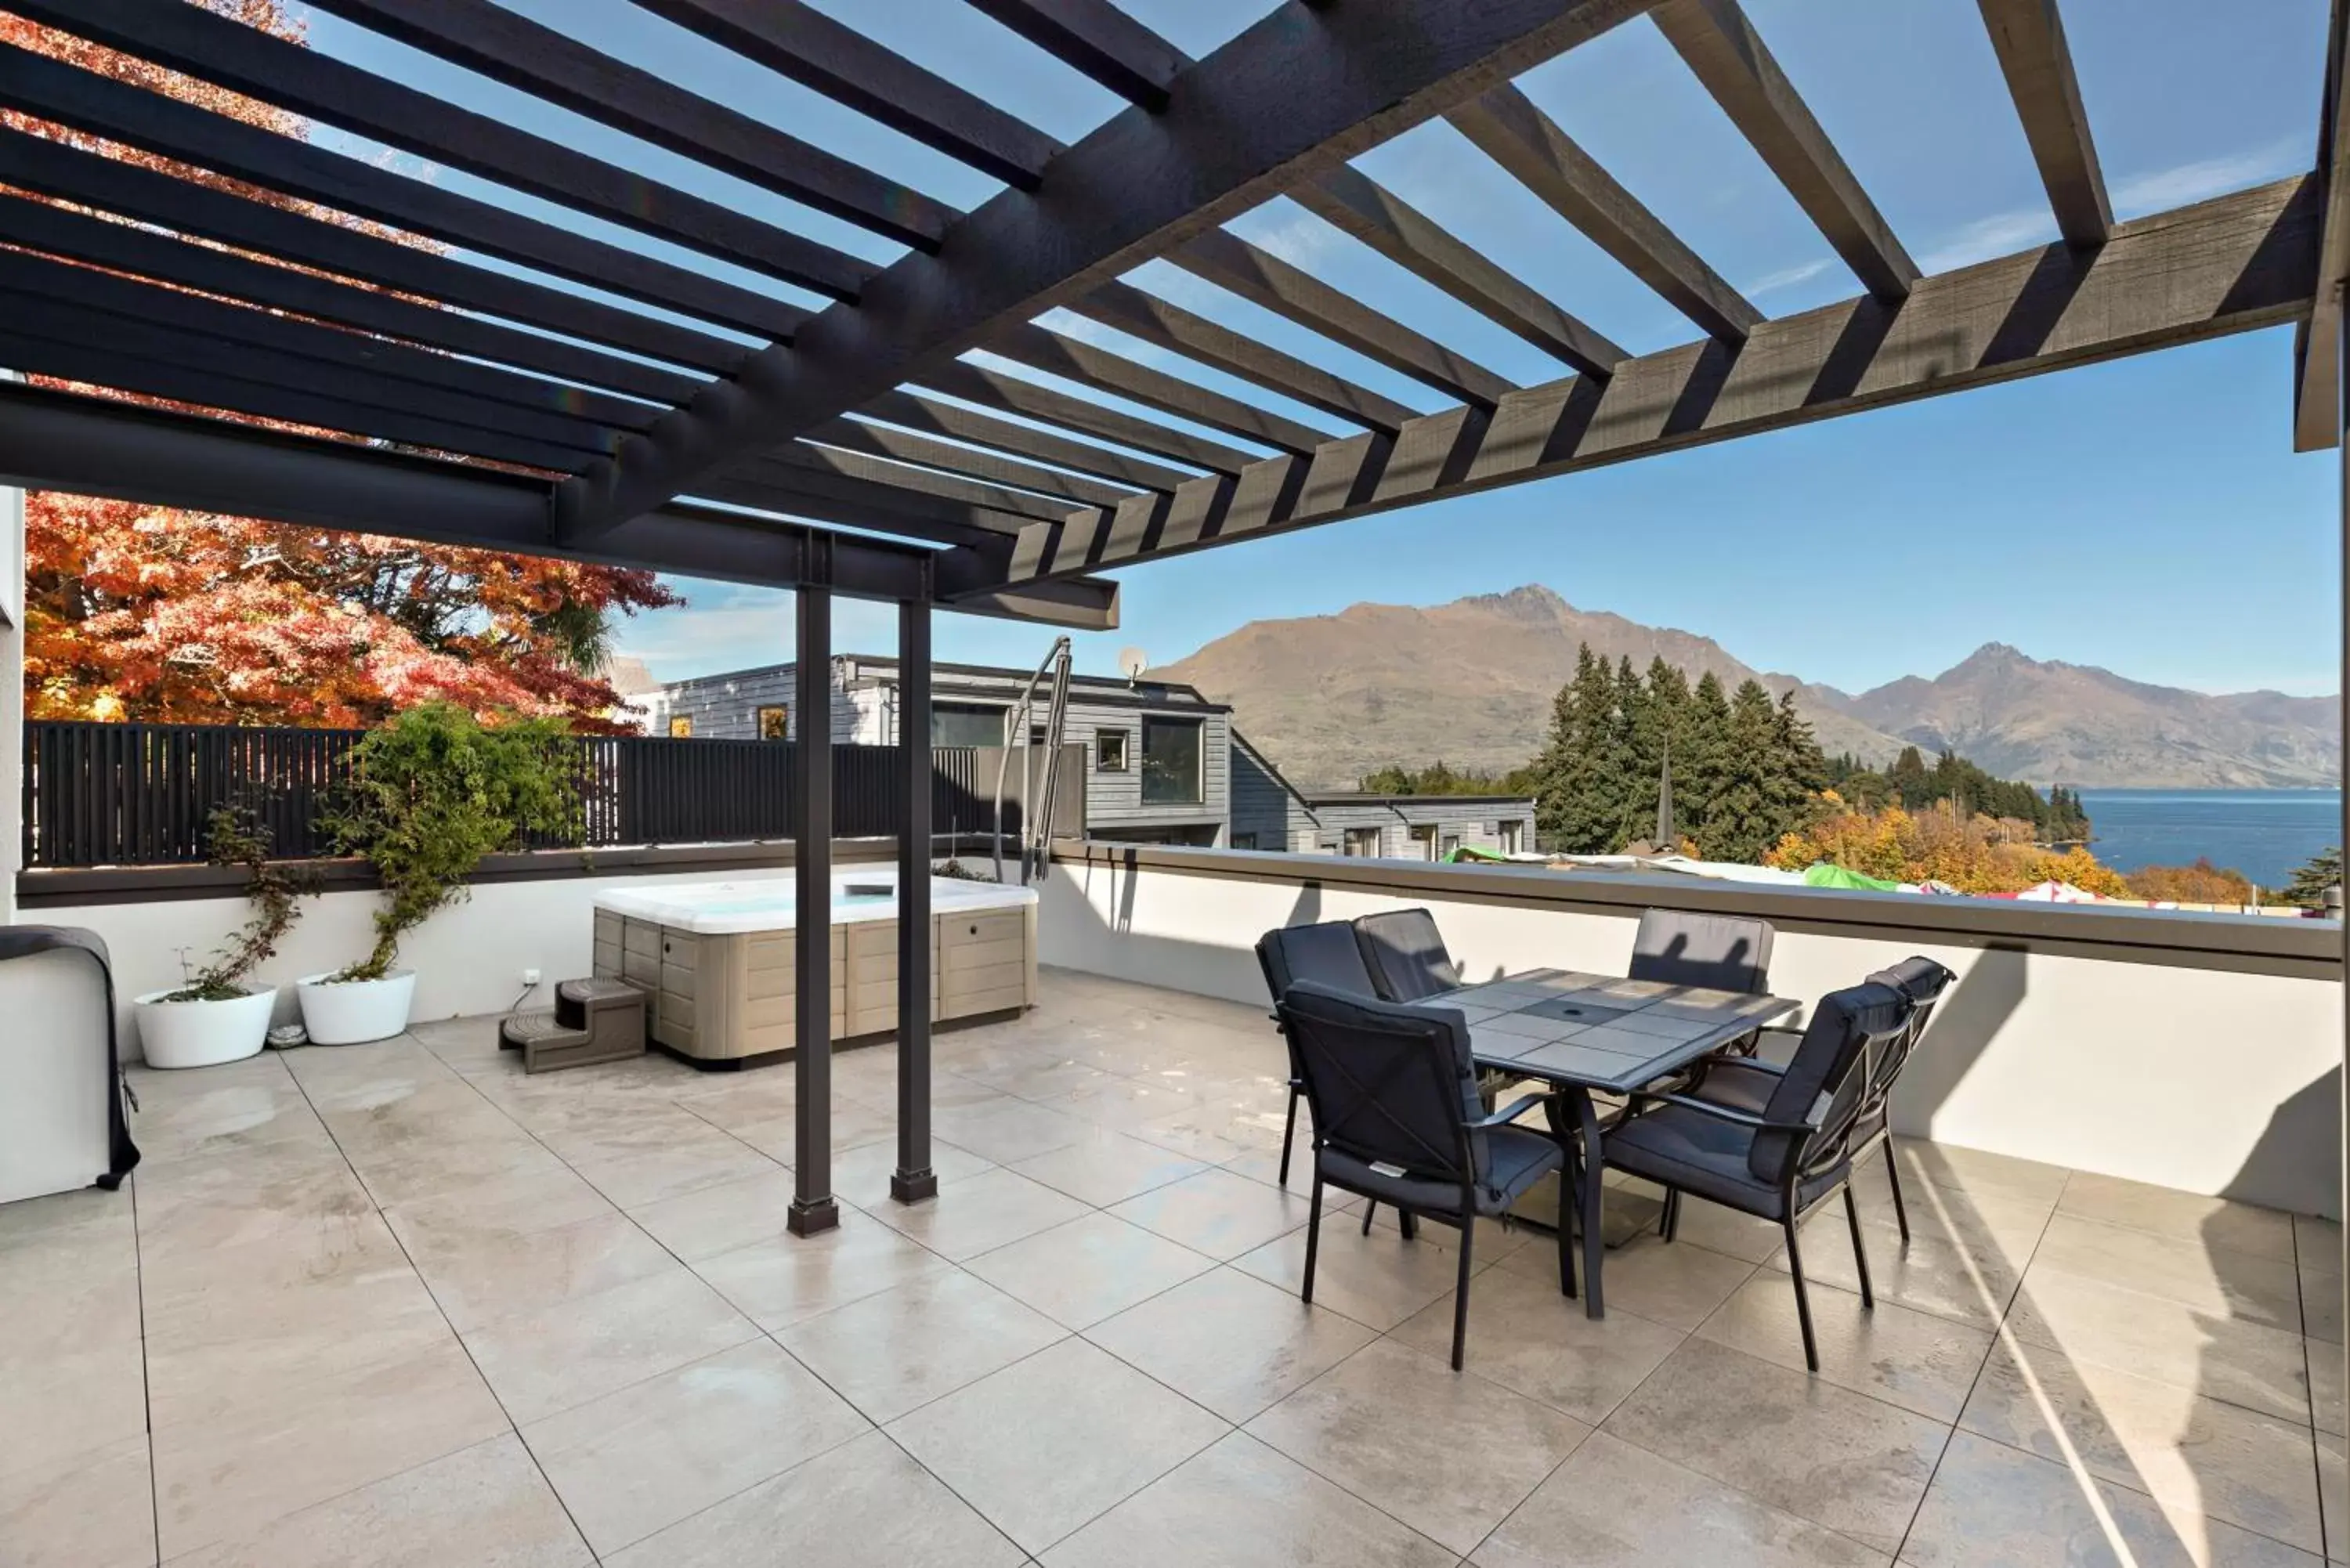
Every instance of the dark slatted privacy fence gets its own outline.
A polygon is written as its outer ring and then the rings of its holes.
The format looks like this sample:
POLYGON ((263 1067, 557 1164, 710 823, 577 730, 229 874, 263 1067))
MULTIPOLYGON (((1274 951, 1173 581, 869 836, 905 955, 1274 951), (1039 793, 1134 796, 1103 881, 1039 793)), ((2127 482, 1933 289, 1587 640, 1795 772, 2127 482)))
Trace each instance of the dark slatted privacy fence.
MULTIPOLYGON (((320 815, 348 772, 363 731, 274 729, 44 721, 26 724, 24 865, 36 868, 202 863, 207 857, 206 824, 220 805, 245 802, 259 814, 279 855, 304 858, 331 852, 320 815)), ((584 830, 574 839, 534 841, 538 849, 788 839, 795 744, 774 742, 586 735, 577 739, 584 830)), ((896 835, 905 815, 903 778, 896 747, 835 745, 835 829, 841 837, 896 835)), ((994 780, 981 778, 971 748, 941 748, 934 753, 933 822, 941 839, 988 831, 994 780)), ((1006 832, 1018 831, 1017 804, 1006 807, 1006 832)))

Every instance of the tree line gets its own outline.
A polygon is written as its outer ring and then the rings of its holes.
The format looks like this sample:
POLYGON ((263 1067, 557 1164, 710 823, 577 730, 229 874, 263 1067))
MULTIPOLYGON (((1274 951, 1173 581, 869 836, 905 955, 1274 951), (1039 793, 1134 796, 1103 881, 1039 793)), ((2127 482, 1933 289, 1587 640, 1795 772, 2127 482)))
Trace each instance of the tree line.
POLYGON ((1787 836, 1806 830, 1842 803, 1869 813, 1891 805, 1914 809, 1950 802, 1954 815, 2029 825, 2032 839, 2085 840, 2089 826, 2076 794, 2058 788, 2044 797, 2029 784, 2002 780, 1947 751, 1930 764, 1911 746, 1883 770, 1870 769, 1849 755, 1828 759, 1789 693, 1776 699, 1752 677, 1730 690, 1711 671, 1695 680, 1659 657, 1641 673, 1624 657, 1612 665, 1586 644, 1578 647, 1575 674, 1555 697, 1544 747, 1530 763, 1503 774, 1462 770, 1440 763, 1417 771, 1392 764, 1361 777, 1364 792, 1386 794, 1506 794, 1537 798, 1537 839, 1548 850, 1579 854, 1616 853, 1656 836, 1660 780, 1669 762, 1674 837, 1707 858, 1755 863, 1787 836))

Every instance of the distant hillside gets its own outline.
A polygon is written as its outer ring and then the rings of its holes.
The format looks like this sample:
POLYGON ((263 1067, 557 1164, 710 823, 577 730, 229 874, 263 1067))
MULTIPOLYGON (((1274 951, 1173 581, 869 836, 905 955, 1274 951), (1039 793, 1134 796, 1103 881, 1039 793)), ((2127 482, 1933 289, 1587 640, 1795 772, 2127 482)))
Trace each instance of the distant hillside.
POLYGON ((1554 694, 1571 675, 1578 643, 1643 668, 1657 655, 1695 677, 1711 670, 1729 685, 1753 675, 1776 695, 1792 689, 1825 749, 1881 765, 1909 742, 1929 751, 1949 745, 1999 776, 2105 787, 2234 787, 2330 784, 2339 777, 2341 745, 2334 700, 2289 698, 2271 691, 2217 697, 2132 682, 2101 670, 2034 660, 1994 644, 1935 680, 1906 678, 1856 696, 1747 666, 1706 637, 1574 607, 1546 587, 1529 586, 1426 608, 1361 604, 1332 616, 1251 623, 1158 673, 1235 705, 1239 726, 1302 785, 1339 788, 1388 762, 1417 765, 1440 758, 1457 766, 1500 772, 1525 762, 1541 745, 1554 694))

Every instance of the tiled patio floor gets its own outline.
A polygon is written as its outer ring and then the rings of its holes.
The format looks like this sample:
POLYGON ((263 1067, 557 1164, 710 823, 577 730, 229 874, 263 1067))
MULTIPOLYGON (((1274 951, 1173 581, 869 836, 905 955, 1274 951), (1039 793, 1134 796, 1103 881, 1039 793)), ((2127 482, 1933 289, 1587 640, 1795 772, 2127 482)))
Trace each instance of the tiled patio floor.
MULTIPOLYGON (((1648 1234, 1610 1257, 1604 1324, 1558 1295, 1549 1242, 1521 1231, 1480 1233, 1468 1375, 1446 1366, 1455 1238, 1326 1223, 1318 1304, 1296 1302, 1305 1200, 1272 1186, 1283 1103, 1279 1044, 1257 1010, 1047 971, 1044 1007, 1020 1021, 940 1036, 936 1092, 941 1198, 909 1210, 889 1202, 894 1054, 885 1046, 837 1059, 839 1231, 811 1242, 786 1238, 791 1071, 702 1076, 664 1059, 525 1079, 484 1020, 432 1024, 380 1046, 307 1050, 191 1074, 135 1074, 146 1162, 126 1193, 87 1192, 0 1208, 0 1563, 276 1565, 975 1566, 1560 1564, 2309 1564, 2350 1555, 2340 1497, 2345 1461, 2336 1232, 2328 1225, 1950 1147, 1905 1146, 1917 1241, 1902 1253, 1879 1169, 1860 1179, 1880 1306, 1861 1313, 1840 1213, 1809 1233, 1825 1370, 1806 1377, 1773 1231, 1693 1202, 1671 1247, 1648 1234)), ((1623 1189, 1612 1220, 1627 1231, 1651 1206, 1623 1189)))

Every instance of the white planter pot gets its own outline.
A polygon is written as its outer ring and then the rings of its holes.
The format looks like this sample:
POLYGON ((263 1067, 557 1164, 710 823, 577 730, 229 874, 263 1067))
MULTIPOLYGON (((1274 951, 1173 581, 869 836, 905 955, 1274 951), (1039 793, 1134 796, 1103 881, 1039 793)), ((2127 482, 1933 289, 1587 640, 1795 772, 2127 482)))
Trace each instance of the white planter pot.
POLYGON ((297 997, 309 1043, 319 1045, 352 1044, 388 1038, 403 1032, 408 1022, 415 979, 414 971, 400 970, 380 980, 332 982, 327 973, 305 977, 296 981, 297 997))
POLYGON ((165 1001, 171 991, 154 992, 134 998, 134 1011, 142 1053, 148 1065, 161 1069, 194 1068, 252 1057, 262 1051, 272 1017, 276 992, 275 987, 260 987, 226 1000, 165 1001))

